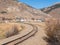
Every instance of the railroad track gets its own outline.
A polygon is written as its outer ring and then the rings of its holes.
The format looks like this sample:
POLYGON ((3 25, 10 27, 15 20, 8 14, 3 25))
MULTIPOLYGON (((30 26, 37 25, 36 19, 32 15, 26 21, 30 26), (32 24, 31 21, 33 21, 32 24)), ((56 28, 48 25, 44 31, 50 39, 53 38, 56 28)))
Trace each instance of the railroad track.
MULTIPOLYGON (((1 45, 17 45, 21 43, 31 37, 35 35, 35 34, 38 30, 39 29, 35 26, 31 24, 28 25, 31 25, 33 28, 31 31, 24 35, 20 37, 19 36, 18 34, 18 38, 16 38, 12 40, 8 41, 4 43, 1 43, 1 45)), ((12 39, 12 38, 11 37, 11 39, 12 39)))

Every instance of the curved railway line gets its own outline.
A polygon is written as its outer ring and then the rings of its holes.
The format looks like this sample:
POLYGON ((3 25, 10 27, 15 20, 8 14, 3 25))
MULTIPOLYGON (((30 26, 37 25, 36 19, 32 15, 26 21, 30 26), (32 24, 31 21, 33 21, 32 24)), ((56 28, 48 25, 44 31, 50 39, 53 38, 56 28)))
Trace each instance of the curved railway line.
POLYGON ((34 25, 26 23, 31 26, 32 26, 33 29, 27 33, 25 32, 27 34, 25 34, 21 36, 20 35, 20 34, 14 36, 4 40, 1 42, 0 43, 2 45, 19 45, 17 44, 21 43, 31 37, 35 35, 38 30, 38 28, 34 25), (18 38, 13 38, 13 37, 17 37, 18 38), (11 39, 13 40, 8 40, 11 39), (7 42, 4 42, 5 41, 7 42))

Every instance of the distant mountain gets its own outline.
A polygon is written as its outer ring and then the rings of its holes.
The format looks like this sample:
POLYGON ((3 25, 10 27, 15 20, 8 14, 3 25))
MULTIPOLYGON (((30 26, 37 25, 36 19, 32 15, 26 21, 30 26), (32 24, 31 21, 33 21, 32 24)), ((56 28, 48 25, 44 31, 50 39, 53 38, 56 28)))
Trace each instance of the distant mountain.
POLYGON ((50 15, 46 14, 41 11, 30 6, 26 4, 19 2, 16 0, 0 0, 0 18, 5 17, 3 18, 8 18, 15 19, 16 17, 20 18, 31 19, 37 19, 50 17, 50 15))
POLYGON ((41 11, 43 11, 45 13, 49 14, 54 17, 56 18, 60 18, 60 3, 55 3, 55 4, 46 8, 41 9, 41 11))

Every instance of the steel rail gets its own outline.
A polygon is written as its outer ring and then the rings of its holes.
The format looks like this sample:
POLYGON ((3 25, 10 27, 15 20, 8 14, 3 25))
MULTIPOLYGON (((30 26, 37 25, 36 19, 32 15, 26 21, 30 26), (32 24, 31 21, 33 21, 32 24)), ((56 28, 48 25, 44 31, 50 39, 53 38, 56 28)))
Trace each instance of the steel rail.
MULTIPOLYGON (((20 43, 21 43, 34 35, 35 35, 35 34, 38 30, 38 29, 35 25, 29 24, 30 25, 33 27, 32 31, 30 31, 30 32, 26 34, 21 37, 19 37, 16 39, 12 40, 8 42, 6 42, 0 45, 9 45, 13 44, 11 45, 16 45, 20 43)), ((27 24, 29 23, 24 23, 27 24)))

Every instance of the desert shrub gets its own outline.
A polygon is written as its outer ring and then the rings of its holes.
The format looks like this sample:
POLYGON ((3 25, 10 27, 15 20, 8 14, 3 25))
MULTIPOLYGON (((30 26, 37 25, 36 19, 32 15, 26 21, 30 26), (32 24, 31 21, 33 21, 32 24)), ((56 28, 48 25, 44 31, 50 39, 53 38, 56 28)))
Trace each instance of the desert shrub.
POLYGON ((7 38, 14 35, 18 34, 19 30, 18 32, 18 29, 16 25, 14 25, 11 30, 8 30, 5 35, 7 38))
POLYGON ((46 24, 47 25, 46 32, 47 37, 43 38, 48 42, 48 45, 60 45, 60 25, 59 20, 55 19, 57 20, 51 19, 47 21, 46 24))

